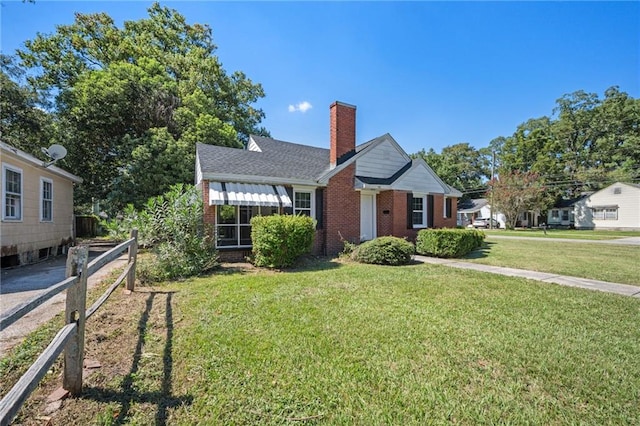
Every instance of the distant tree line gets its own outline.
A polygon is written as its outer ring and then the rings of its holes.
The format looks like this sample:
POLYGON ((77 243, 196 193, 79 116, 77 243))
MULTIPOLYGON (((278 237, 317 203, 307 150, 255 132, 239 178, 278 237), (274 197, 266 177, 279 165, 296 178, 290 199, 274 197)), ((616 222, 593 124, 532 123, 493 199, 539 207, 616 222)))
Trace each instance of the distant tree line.
POLYGON ((570 198, 578 196, 583 192, 596 190, 616 181, 635 183, 640 181, 640 99, 635 99, 615 86, 605 90, 603 99, 594 93, 579 91, 564 95, 558 99, 551 116, 530 119, 519 125, 511 136, 501 136, 490 141, 487 147, 476 149, 467 143, 461 143, 443 148, 440 154, 431 149, 418 152, 413 156, 423 158, 445 182, 461 190, 467 199, 485 197, 492 188, 496 207, 510 203, 520 205, 520 211, 531 210, 545 211, 559 198, 570 198), (493 167, 495 179, 490 178, 493 167))
POLYGON ((164 193, 175 183, 194 183, 195 142, 203 142, 228 146, 241 146, 251 133, 269 135, 259 124, 264 117, 263 111, 252 106, 265 94, 260 84, 255 84, 241 72, 226 73, 218 59, 211 29, 206 25, 188 24, 178 12, 155 3, 148 10, 148 17, 137 21, 127 21, 119 28, 106 13, 76 14, 73 24, 58 26, 53 34, 40 34, 25 43, 14 58, 2 54, 0 62, 2 90, 0 126, 3 141, 42 158, 40 147, 59 142, 68 149, 68 156, 58 164, 84 179, 76 194, 77 209, 89 210, 93 200, 101 200, 103 208, 112 214, 131 202, 139 208, 150 197, 164 193))

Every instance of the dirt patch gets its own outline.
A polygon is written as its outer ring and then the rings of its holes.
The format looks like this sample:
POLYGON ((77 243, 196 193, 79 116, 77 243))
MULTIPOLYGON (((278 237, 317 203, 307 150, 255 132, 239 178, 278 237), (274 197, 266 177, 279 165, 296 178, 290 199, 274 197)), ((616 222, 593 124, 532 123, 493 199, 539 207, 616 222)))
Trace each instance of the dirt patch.
MULTIPOLYGON (((137 287, 133 293, 127 294, 122 288, 115 291, 104 305, 87 321, 85 340, 85 365, 89 361, 101 367, 85 371, 86 376, 83 382, 83 394, 76 398, 69 397, 53 403, 47 399, 62 385, 63 356, 60 356, 38 388, 27 400, 14 423, 24 425, 111 424, 139 423, 164 424, 174 423, 174 412, 182 406, 191 404, 193 397, 179 393, 179 383, 174 374, 173 342, 174 330, 183 319, 180 312, 179 293, 162 286, 154 287, 137 287)), ((222 264, 215 274, 253 274, 263 270, 247 263, 222 264)), ((96 289, 96 299, 110 283, 105 283, 96 289)))
POLYGON ((59 358, 37 390, 32 394, 15 420, 15 424, 30 425, 107 424, 124 424, 132 414, 155 420, 155 424, 164 424, 169 417, 171 409, 183 402, 171 394, 171 374, 172 370, 171 339, 173 331, 173 300, 174 293, 153 288, 137 288, 135 292, 128 294, 121 290, 114 292, 108 301, 86 323, 85 364, 89 361, 101 367, 85 371, 83 394, 78 398, 66 398, 54 405, 46 399, 62 384, 63 356, 59 358), (157 383, 148 383, 148 390, 134 385, 134 377, 141 368, 156 369, 157 383))

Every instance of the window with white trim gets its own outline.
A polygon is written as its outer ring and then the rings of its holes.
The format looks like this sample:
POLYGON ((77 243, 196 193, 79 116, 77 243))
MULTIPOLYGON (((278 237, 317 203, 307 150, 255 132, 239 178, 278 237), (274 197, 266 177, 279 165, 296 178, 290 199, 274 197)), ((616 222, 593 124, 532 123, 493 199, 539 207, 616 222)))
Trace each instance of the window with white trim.
POLYGON ((594 220, 618 220, 618 209, 611 207, 609 208, 592 208, 593 216, 594 220))
POLYGON ((451 218, 452 216, 452 198, 446 197, 445 195, 444 199, 443 208, 443 217, 446 218, 451 218))
POLYGON ((2 170, 3 176, 3 207, 2 218, 5 220, 22 220, 23 181, 22 176, 22 170, 8 165, 3 164, 2 170))
POLYGON ((251 247, 252 243, 251 238, 251 219, 256 216, 264 216, 276 214, 280 211, 278 207, 257 206, 244 206, 220 205, 216 207, 216 247, 251 247))
POLYGON ((51 179, 40 177, 40 220, 44 222, 51 222, 53 218, 53 183, 51 179))
POLYGON ((423 228, 427 226, 426 217, 426 196, 414 196, 412 199, 412 224, 414 228, 423 228))
POLYGON ((551 215, 552 219, 558 219, 558 221, 560 217, 559 214, 559 210, 554 209, 553 211, 552 209, 551 215))
POLYGON ((314 217, 313 210, 313 191, 294 190, 293 215, 303 215, 307 216, 314 217))

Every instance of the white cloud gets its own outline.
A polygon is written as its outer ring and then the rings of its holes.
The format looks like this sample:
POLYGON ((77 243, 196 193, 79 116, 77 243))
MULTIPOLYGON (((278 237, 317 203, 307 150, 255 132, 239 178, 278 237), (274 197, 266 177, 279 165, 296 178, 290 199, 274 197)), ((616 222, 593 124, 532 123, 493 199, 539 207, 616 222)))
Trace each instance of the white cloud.
POLYGON ((290 112, 294 112, 298 111, 304 113, 308 110, 312 108, 312 104, 307 101, 302 101, 304 102, 301 102, 296 105, 289 105, 288 107, 288 111, 290 112))

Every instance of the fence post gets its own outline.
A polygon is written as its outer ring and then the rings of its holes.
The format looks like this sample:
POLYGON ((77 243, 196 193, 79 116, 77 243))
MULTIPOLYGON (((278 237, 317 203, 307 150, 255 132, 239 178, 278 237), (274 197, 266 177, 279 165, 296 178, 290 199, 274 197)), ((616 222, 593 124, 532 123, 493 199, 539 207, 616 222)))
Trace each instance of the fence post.
POLYGON ((82 377, 83 371, 84 349, 85 318, 87 283, 86 269, 88 261, 88 248, 84 246, 70 248, 67 258, 66 269, 66 277, 79 275, 79 281, 67 290, 66 301, 66 310, 65 317, 66 325, 76 321, 77 325, 76 333, 70 338, 65 347, 64 354, 64 365, 63 388, 69 391, 74 396, 82 394, 82 377))
POLYGON ((134 291, 137 257, 138 241, 137 243, 138 230, 134 228, 131 231, 131 236, 134 240, 129 247, 128 252, 128 262, 132 263, 131 267, 127 276, 127 280, 126 289, 129 291, 134 291))

